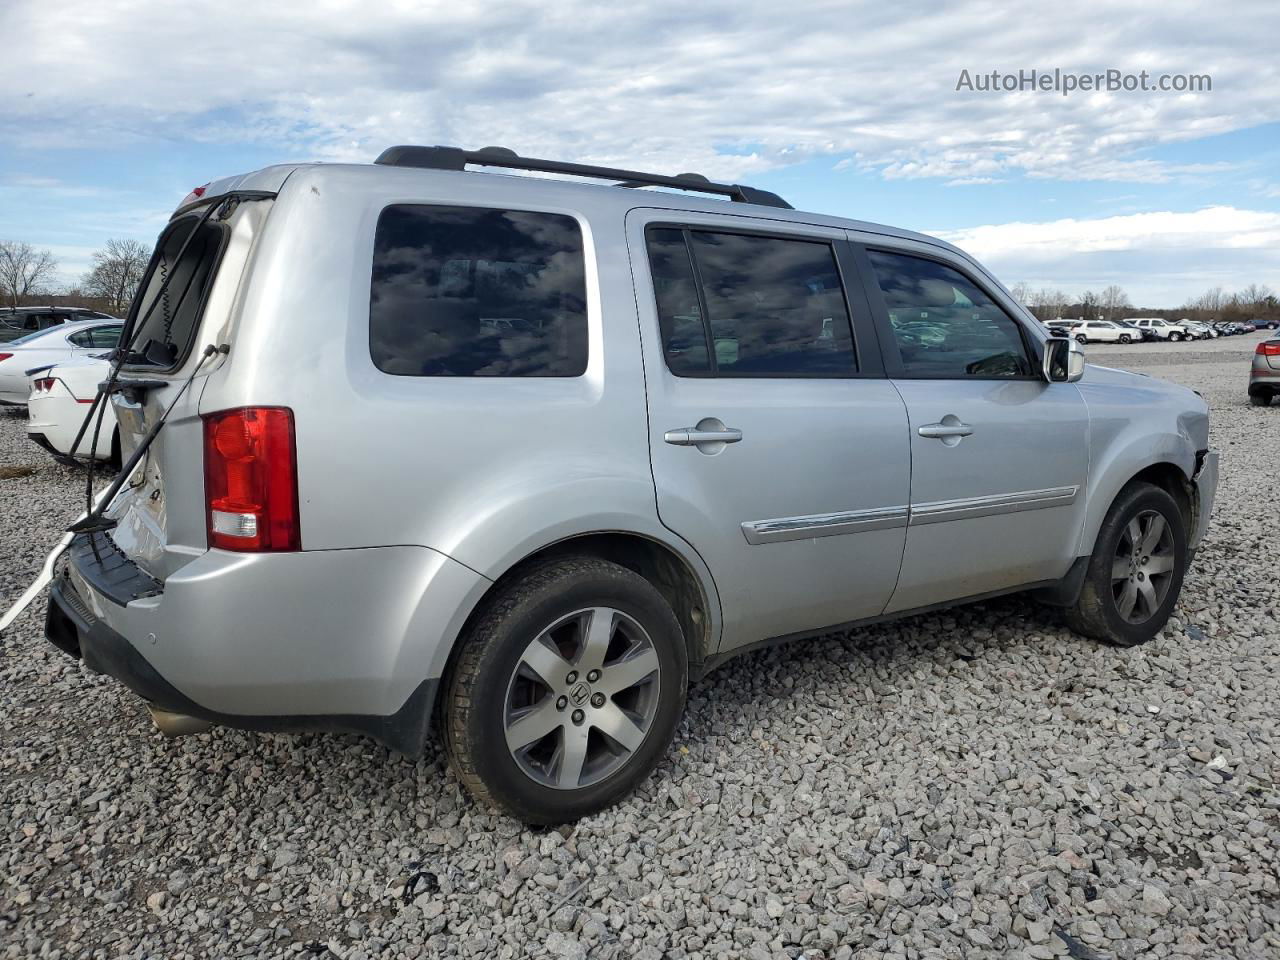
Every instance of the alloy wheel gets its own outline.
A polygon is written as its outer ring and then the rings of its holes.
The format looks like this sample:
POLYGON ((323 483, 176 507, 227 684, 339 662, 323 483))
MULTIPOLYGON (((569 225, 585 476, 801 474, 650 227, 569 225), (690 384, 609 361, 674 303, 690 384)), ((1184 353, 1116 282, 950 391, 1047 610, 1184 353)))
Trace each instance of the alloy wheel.
POLYGON ((1139 624, 1151 619, 1164 603, 1173 577, 1176 561, 1173 533, 1164 516, 1155 510, 1145 510, 1134 516, 1125 527, 1117 544, 1112 567, 1112 590, 1118 612, 1128 623, 1139 624))
POLYGON ((511 756, 523 774, 541 785, 559 789, 576 789, 598 783, 618 771, 640 747, 655 721, 660 691, 661 671, 657 652, 650 637, 634 618, 611 607, 593 607, 569 614, 552 623, 528 644, 509 680, 503 714, 506 743, 511 756))

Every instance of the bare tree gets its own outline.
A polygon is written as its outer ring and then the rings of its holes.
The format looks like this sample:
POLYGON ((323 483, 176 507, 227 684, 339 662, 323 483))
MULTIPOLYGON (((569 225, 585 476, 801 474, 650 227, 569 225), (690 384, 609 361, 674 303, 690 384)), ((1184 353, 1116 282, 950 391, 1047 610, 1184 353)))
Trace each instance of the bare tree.
POLYGON ((1091 290, 1087 290, 1081 296, 1082 317, 1087 320, 1095 320, 1099 318, 1099 313, 1101 305, 1101 300, 1098 294, 1091 290))
POLYGON ((1118 314, 1123 310, 1132 306, 1130 299, 1124 290, 1117 285, 1112 284, 1105 288, 1100 295, 1100 301, 1105 319, 1110 320, 1118 319, 1118 314))
POLYGON ((49 250, 37 250, 28 244, 20 242, 0 241, 0 295, 13 307, 19 306, 25 298, 42 293, 47 285, 53 281, 57 267, 57 261, 49 250))
POLYGON ((1033 304, 1034 298, 1034 293, 1029 284, 1023 282, 1019 282, 1010 287, 1010 292, 1014 298, 1022 305, 1029 307, 1033 304))
POLYGON ((83 279, 82 286, 89 295, 105 299, 113 311, 120 313, 127 310, 138 288, 151 256, 150 249, 138 241, 130 239, 109 239, 104 248, 94 253, 92 258, 93 268, 83 279))

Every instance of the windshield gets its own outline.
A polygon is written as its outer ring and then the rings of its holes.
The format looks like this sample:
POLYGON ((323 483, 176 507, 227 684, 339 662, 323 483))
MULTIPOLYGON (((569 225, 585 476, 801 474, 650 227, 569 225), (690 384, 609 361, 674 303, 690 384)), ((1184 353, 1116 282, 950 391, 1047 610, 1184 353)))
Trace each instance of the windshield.
POLYGON ((191 215, 172 223, 160 239, 148 270, 148 275, 134 305, 140 326, 133 338, 131 362, 142 362, 167 367, 174 367, 186 356, 197 329, 207 294, 212 284, 223 247, 224 227, 209 221, 200 226, 193 238, 192 233, 199 223, 199 216, 191 215), (167 278, 169 281, 157 303, 156 298, 167 278), (189 236, 192 240, 182 251, 189 236))

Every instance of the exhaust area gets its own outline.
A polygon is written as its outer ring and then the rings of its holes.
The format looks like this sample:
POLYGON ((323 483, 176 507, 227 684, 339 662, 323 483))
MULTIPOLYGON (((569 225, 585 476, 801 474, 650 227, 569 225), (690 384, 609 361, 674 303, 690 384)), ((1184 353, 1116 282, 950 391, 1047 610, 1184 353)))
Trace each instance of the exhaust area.
POLYGON ((209 721, 183 714, 171 712, 147 703, 147 708, 155 725, 166 738, 173 738, 205 732, 212 728, 213 724, 209 721))

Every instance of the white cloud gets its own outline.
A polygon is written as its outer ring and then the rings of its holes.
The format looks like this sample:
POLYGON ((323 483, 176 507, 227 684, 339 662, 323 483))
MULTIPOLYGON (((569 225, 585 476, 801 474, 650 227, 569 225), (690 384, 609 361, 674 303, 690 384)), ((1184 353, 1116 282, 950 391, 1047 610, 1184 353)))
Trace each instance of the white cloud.
POLYGON ((33 146, 101 147, 166 138, 260 144, 290 156, 367 160, 386 144, 405 142, 514 145, 527 153, 735 177, 814 156, 858 155, 857 163, 891 177, 1108 179, 1146 182, 1198 176, 1203 170, 1133 156, 1142 147, 1199 137, 1280 119, 1280 62, 1258 46, 1276 22, 1271 0, 1243 0, 1219 17, 1188 0, 1064 3, 1047 14, 1040 2, 1000 3, 988 0, 911 11, 900 5, 801 0, 785 8, 762 2, 661 0, 625 8, 579 0, 553 4, 503 0, 480 4, 361 3, 356 0, 195 0, 189 3, 9 0, 0 12, 0 35, 13 39, 0 62, 0 138, 33 146), (1117 69, 1212 74, 1214 91, 1201 94, 957 93, 959 72, 1055 68, 1083 72, 1117 69))
POLYGON ((1077 294, 1086 288, 1099 289, 1113 282, 1125 286, 1136 303, 1148 306, 1175 306, 1213 285, 1235 290, 1250 283, 1273 282, 1280 269, 1280 213, 1213 205, 1190 213, 1162 211, 1092 219, 1064 219, 1042 223, 1018 222, 947 231, 934 231, 936 235, 962 248, 986 264, 1007 283, 1025 281, 1036 287, 1059 287, 1077 294))

